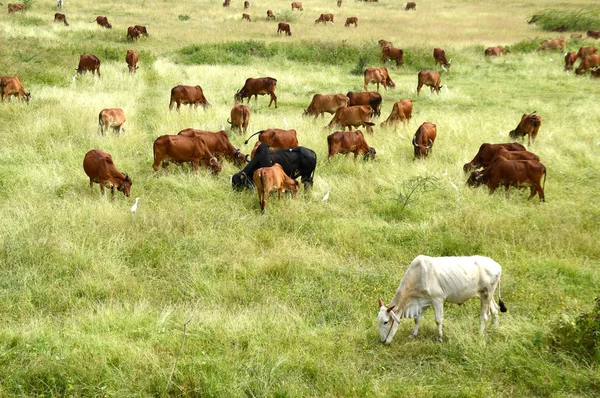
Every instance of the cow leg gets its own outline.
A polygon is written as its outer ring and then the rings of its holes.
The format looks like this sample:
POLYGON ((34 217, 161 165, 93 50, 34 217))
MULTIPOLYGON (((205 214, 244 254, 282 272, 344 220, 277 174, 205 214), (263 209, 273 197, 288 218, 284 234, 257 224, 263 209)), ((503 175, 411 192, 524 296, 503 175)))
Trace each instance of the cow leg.
POLYGON ((438 327, 438 341, 442 343, 443 334, 442 330, 443 310, 443 304, 442 302, 434 301, 433 304, 435 316, 435 321, 438 327))
POLYGON ((99 182, 101 194, 104 195, 105 193, 105 189, 104 185, 102 181, 99 182))
POLYGON ((281 200, 282 199, 282 195, 283 189, 281 186, 278 190, 278 200, 281 200))
POLYGON ((423 85, 422 83, 418 83, 417 89, 417 93, 418 97, 420 95, 420 91, 423 85))
POLYGON ((279 107, 277 105, 277 97, 273 94, 271 94, 271 100, 269 104, 269 108, 270 107, 272 102, 276 103, 275 104, 275 108, 279 107))
POLYGON ((414 320, 415 325, 410 335, 409 334, 409 338, 416 338, 422 317, 422 312, 423 314, 422 310, 421 312, 414 320))
POLYGON ((181 111, 180 110, 181 101, 180 100, 176 100, 177 107, 176 108, 177 111, 181 111))
POLYGON ((93 179, 90 178, 90 191, 92 195, 93 193, 93 186, 94 182, 93 179))

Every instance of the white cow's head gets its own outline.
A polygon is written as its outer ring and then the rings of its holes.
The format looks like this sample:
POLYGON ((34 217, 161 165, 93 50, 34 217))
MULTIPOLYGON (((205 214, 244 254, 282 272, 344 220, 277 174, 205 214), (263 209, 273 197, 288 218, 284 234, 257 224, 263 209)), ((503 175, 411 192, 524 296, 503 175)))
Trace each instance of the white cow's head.
POLYGON ((399 324, 399 319, 396 315, 392 310, 394 306, 389 307, 389 308, 385 306, 381 298, 379 300, 379 306, 380 308, 377 319, 378 321, 378 326, 380 334, 380 341, 389 344, 393 339, 393 338, 397 331, 399 324))

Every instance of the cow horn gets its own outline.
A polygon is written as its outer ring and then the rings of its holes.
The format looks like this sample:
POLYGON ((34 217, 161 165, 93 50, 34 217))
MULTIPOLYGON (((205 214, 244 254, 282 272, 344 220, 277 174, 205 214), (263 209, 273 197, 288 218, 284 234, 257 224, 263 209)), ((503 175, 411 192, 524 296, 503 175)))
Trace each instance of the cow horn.
POLYGON ((385 306, 383 301, 382 298, 379 298, 378 300, 378 304, 380 308, 385 306))
POLYGON ((433 141, 430 139, 429 138, 430 144, 427 148, 428 148, 428 149, 432 147, 433 145, 433 141))
POLYGON ((418 146, 416 143, 416 136, 413 136, 412 143, 415 147, 419 147, 418 146))
POLYGON ((209 163, 213 164, 211 163, 214 161, 216 165, 218 162, 216 158, 212 157, 209 161, 209 163))
POLYGON ((396 305, 391 305, 393 306, 387 307, 387 310, 386 310, 388 313, 392 311, 395 306, 396 305))
POLYGON ((232 125, 232 123, 229 118, 227 118, 227 122, 231 125, 232 125))
POLYGON ((247 153, 246 157, 245 157, 247 162, 249 163, 251 161, 249 153, 248 155, 247 153))

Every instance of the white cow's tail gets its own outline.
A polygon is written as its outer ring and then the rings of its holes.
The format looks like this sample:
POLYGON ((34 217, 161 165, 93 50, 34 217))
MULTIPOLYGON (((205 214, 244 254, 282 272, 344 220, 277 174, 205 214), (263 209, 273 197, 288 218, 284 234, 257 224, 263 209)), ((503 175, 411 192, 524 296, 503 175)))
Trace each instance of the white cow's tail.
POLYGON ((503 312, 507 312, 507 308, 504 303, 501 299, 500 288, 501 282, 499 279, 498 284, 498 294, 500 311, 503 312))

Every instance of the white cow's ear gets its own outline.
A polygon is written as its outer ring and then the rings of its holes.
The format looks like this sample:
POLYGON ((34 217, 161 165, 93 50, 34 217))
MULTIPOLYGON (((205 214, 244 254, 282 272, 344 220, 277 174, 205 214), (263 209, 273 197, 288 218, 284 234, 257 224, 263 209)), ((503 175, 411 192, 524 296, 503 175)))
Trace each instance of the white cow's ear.
POLYGON ((400 322, 400 320, 392 310, 390 313, 391 316, 394 320, 395 321, 399 324, 400 322))

